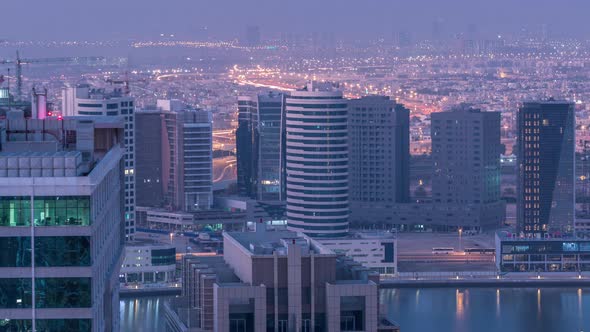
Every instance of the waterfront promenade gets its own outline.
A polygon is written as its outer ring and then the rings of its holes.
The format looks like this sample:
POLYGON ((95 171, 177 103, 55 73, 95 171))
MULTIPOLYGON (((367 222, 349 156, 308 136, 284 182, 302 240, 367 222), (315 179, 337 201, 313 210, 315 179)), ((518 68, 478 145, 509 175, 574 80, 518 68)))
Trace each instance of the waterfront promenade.
POLYGON ((533 287, 537 288, 546 287, 590 287, 590 272, 579 273, 575 272, 521 273, 504 273, 481 271, 474 271, 472 272, 402 272, 395 276, 382 278, 380 288, 402 288, 433 287, 533 287))

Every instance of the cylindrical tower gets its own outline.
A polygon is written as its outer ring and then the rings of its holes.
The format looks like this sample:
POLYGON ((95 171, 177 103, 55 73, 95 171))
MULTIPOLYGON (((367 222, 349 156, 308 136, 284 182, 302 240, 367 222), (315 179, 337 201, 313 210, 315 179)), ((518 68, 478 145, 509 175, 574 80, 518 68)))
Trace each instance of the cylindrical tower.
POLYGON ((293 92, 286 100, 286 175, 287 217, 289 229, 302 232, 312 237, 337 237, 346 235, 348 231, 349 206, 348 197, 348 142, 347 125, 348 105, 341 92, 333 84, 310 82, 305 88, 293 92))

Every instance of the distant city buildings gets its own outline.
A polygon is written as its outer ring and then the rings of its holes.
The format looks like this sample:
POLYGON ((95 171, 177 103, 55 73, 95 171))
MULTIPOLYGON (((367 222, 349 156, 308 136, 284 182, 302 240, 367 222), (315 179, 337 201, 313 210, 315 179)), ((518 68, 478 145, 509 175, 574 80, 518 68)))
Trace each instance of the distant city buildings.
POLYGON ((254 47, 259 46, 261 43, 261 36, 260 27, 258 26, 248 26, 246 27, 245 40, 245 46, 254 47))
POLYGON ((347 100, 343 98, 342 92, 330 83, 309 82, 303 89, 291 92, 286 101, 286 185, 287 219, 289 229, 302 232, 313 237, 334 237, 343 236, 348 233, 349 201, 349 192, 348 117, 348 107, 347 100))
POLYGON ((367 96, 359 99, 353 99, 348 101, 348 120, 349 150, 350 161, 349 166, 349 182, 351 221, 366 220, 373 218, 380 219, 391 212, 392 206, 396 203, 406 203, 410 201, 409 185, 410 175, 409 163, 410 159, 409 146, 409 109, 384 96, 367 96))
POLYGON ((103 117, 72 117, 41 119, 24 119, 22 111, 10 111, 6 120, 0 121, 0 257, 0 329, 7 331, 119 331, 119 282, 118 275, 125 238, 124 209, 124 123, 122 119, 103 117))
POLYGON ((125 196, 124 200, 125 204, 125 224, 126 228, 125 232, 127 240, 132 240, 135 232, 135 200, 136 196, 135 185, 135 133, 134 98, 121 88, 115 88, 110 91, 104 89, 94 88, 87 84, 82 84, 72 87, 67 85, 62 91, 62 116, 114 116, 121 117, 125 122, 124 138, 125 150, 125 196))
POLYGON ((518 155, 517 224, 517 230, 527 237, 542 238, 549 234, 569 234, 573 232, 575 213, 575 123, 574 104, 567 102, 550 100, 542 102, 525 102, 518 113, 518 155))

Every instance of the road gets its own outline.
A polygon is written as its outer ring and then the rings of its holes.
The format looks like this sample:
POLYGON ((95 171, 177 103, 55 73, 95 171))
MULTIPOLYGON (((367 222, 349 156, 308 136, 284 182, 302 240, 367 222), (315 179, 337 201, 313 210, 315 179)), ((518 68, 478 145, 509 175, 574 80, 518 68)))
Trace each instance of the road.
POLYGON ((237 176, 236 157, 232 156, 227 156, 229 157, 215 158, 213 161, 213 182, 215 183, 223 181, 234 180, 238 177, 237 176))

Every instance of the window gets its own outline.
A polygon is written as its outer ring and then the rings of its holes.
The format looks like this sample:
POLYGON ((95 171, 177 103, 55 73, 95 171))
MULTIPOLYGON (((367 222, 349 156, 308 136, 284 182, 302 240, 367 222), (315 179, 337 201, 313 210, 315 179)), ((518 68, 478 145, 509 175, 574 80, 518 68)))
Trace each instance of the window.
POLYGON ((32 288, 31 279, 19 278, 7 278, 5 279, 0 279, 0 300, 0 308, 4 309, 23 308, 31 308, 32 304, 31 299, 31 290, 32 288))
POLYGON ((102 104, 94 104, 84 103, 80 103, 79 102, 78 107, 93 108, 102 108, 102 104))
POLYGON ((36 319, 36 326, 37 330, 42 331, 68 331, 87 332, 91 331, 91 319, 36 319))
POLYGON ((30 237, 0 237, 0 267, 26 267, 31 266, 31 255, 30 250, 31 244, 30 237))
POLYGON ((35 280, 36 292, 36 308, 87 308, 91 307, 91 278, 38 278, 35 280))
POLYGON ((91 224, 90 215, 90 198, 86 196, 58 196, 54 197, 36 197, 34 201, 34 218, 36 226, 88 226, 91 224))
POLYGON ((35 237, 35 262, 36 266, 43 267, 54 266, 58 267, 69 266, 91 266, 90 243, 90 238, 82 236, 71 236, 67 237, 35 237))
POLYGON ((0 226, 8 227, 25 226, 30 226, 30 197, 0 197, 0 226))

